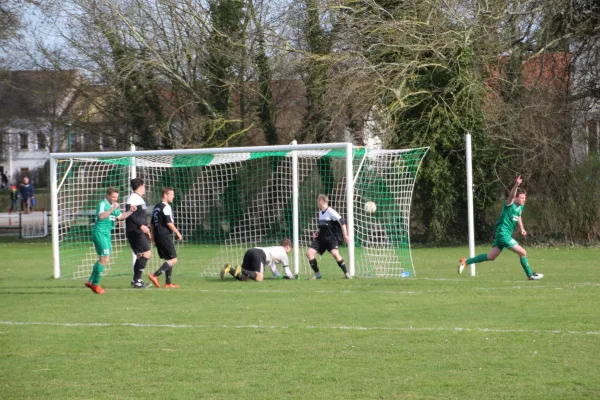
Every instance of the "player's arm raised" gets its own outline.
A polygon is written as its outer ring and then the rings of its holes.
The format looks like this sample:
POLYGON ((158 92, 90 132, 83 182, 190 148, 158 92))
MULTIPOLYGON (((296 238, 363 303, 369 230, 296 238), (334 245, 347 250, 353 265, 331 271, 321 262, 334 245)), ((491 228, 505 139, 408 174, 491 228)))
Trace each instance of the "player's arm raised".
POLYGON ((109 217, 110 215, 114 210, 119 208, 119 204, 115 202, 115 203, 112 204, 111 208, 98 214, 98 218, 99 220, 103 220, 109 217))
MULTIPOLYGON (((119 220, 123 220, 127 218, 133 214, 137 209, 138 208, 134 205, 130 205, 130 210, 125 212, 121 214, 116 218, 119 220)), ((118 208, 118 205, 117 206, 118 208)))
POLYGON ((516 197, 517 191, 519 186, 522 182, 523 181, 521 175, 519 175, 516 179, 515 183, 510 192, 509 193, 506 203, 507 207, 513 204, 516 197))

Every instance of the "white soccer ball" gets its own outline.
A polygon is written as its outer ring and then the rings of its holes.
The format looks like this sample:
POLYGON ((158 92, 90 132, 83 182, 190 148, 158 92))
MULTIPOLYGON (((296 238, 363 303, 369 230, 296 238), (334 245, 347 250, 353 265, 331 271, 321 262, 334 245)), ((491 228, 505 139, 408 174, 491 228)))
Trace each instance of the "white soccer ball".
POLYGON ((370 213, 374 213, 377 209, 377 207, 375 203, 370 201, 366 203, 364 207, 366 212, 370 213))

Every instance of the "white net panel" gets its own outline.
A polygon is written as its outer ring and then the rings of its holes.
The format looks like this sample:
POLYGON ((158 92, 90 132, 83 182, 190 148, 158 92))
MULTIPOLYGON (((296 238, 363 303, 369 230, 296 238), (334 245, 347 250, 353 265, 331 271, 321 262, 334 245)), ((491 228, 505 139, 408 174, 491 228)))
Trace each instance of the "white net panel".
MULTIPOLYGON (((181 262, 192 263, 201 276, 216 276, 225 263, 240 264, 246 250, 252 247, 278 244, 283 238, 292 238, 292 158, 290 152, 224 153, 217 155, 176 155, 110 158, 99 157, 59 160, 57 169, 60 260, 62 275, 77 278, 87 278, 97 257, 91 242, 91 230, 95 222, 94 209, 104 197, 107 186, 116 187, 120 192, 119 202, 123 211, 126 198, 130 193, 128 186, 132 170, 145 182, 148 213, 160 199, 160 190, 168 185, 175 189, 175 199, 172 206, 175 223, 183 235, 183 242, 177 244, 181 262)), ((426 149, 399 151, 372 151, 367 157, 364 149, 355 149, 353 167, 356 178, 354 199, 357 275, 370 276, 397 276, 405 270, 413 272, 408 237, 410 201, 417 170, 426 149), (366 201, 377 203, 377 211, 371 215, 363 209, 366 201)), ((321 151, 298 151, 299 225, 301 261, 317 227, 317 196, 324 193, 330 197, 330 205, 346 218, 346 191, 345 150, 325 150, 321 151)), ((131 275, 132 257, 124 233, 124 222, 117 223, 113 236, 111 262, 105 273, 131 275)), ((160 262, 155 251, 145 272, 153 272, 160 262)), ((303 260, 299 273, 306 275, 313 273, 303 260)), ((336 267, 330 256, 324 255, 336 267)), ((346 257, 345 248, 340 251, 346 257)))

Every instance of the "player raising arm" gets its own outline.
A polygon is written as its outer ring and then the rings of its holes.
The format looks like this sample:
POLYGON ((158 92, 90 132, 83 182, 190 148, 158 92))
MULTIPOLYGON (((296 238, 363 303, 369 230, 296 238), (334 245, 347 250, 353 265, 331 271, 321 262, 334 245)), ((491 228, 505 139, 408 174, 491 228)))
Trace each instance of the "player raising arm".
POLYGON ((97 220, 92 229, 92 240, 97 253, 99 257, 98 261, 94 264, 91 276, 85 285, 97 294, 103 294, 106 292, 99 285, 104 269, 108 265, 111 252, 111 232, 114 227, 115 220, 122 220, 128 218, 132 213, 136 211, 136 206, 132 206, 128 212, 121 213, 118 202, 118 190, 110 186, 106 192, 106 197, 97 205, 95 213, 97 220))
POLYGON ((306 254, 310 265, 315 273, 314 279, 320 279, 322 276, 319 270, 315 256, 317 254, 322 255, 325 251, 329 251, 336 261, 338 265, 343 271, 345 278, 350 279, 351 277, 347 270, 345 263, 339 252, 338 248, 343 236, 347 244, 349 240, 347 232, 345 220, 332 208, 328 206, 328 198, 325 194, 320 194, 317 199, 317 203, 319 210, 318 221, 319 231, 313 238, 313 240, 306 254))
POLYGON ((459 264, 458 271, 459 275, 467 265, 479 263, 487 261, 494 261, 501 253, 505 247, 519 255, 521 265, 529 280, 541 280, 544 274, 532 272, 528 262, 526 251, 518 243, 512 236, 516 224, 518 224, 521 235, 525 236, 527 234, 523 226, 521 214, 522 214, 526 200, 526 193, 518 188, 522 181, 521 176, 518 176, 514 185, 510 192, 506 201, 503 206, 495 227, 495 239, 490 250, 487 254, 481 254, 469 259, 461 258, 459 264))
POLYGON ((251 279, 261 282, 264 278, 264 267, 268 265, 273 275, 279 279, 296 279, 297 277, 292 274, 289 265, 289 259, 287 254, 291 251, 292 245, 291 241, 286 238, 281 242, 279 246, 263 247, 257 247, 247 250, 244 256, 242 265, 232 269, 231 264, 226 264, 220 274, 222 280, 228 272, 237 279, 244 281, 251 279), (284 269, 284 275, 281 275, 277 268, 277 264, 282 264, 284 269))
POLYGON ((174 189, 170 187, 164 187, 161 193, 161 202, 155 205, 152 212, 152 222, 150 226, 152 236, 160 258, 166 261, 161 266, 154 274, 150 274, 149 278, 156 287, 161 287, 158 278, 164 271, 166 278, 165 288, 179 288, 179 285, 172 284, 171 279, 173 267, 178 261, 173 239, 174 233, 178 240, 182 240, 182 236, 174 224, 171 205, 174 199, 174 189))

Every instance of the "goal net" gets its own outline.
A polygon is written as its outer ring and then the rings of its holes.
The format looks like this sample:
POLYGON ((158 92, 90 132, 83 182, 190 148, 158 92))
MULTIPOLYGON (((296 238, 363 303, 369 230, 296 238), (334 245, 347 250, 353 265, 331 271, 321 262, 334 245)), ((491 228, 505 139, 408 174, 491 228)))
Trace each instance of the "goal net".
MULTIPOLYGON (((217 276, 224 264, 240 264, 246 250, 253 247, 277 245, 283 238, 291 238, 294 244, 291 267, 301 275, 307 276, 313 273, 306 261, 305 253, 312 240, 312 234, 317 231, 317 195, 322 194, 329 196, 329 205, 346 218, 352 242, 341 247, 341 252, 353 275, 378 277, 399 276, 404 272, 414 273, 410 249, 409 230, 411 198, 418 170, 427 148, 400 150, 369 150, 345 144, 326 144, 215 149, 159 151, 51 154, 52 219, 55 277, 87 278, 97 258, 91 239, 91 231, 96 219, 94 212, 97 203, 104 199, 107 187, 117 187, 122 211, 129 192, 129 182, 132 177, 142 178, 145 184, 148 213, 160 199, 161 188, 169 186, 174 188, 175 198, 172 207, 175 223, 182 234, 184 241, 176 242, 181 263, 191 264, 201 276, 217 276), (371 213, 364 207, 367 202, 374 202, 377 210, 371 213)), ((130 274, 133 257, 126 240, 123 222, 117 222, 113 231, 111 263, 104 271, 108 274, 130 274)), ((332 257, 324 255, 318 263, 325 274, 337 274, 339 270, 332 257)), ((153 272, 160 262, 153 247, 153 256, 145 270, 153 272)))

